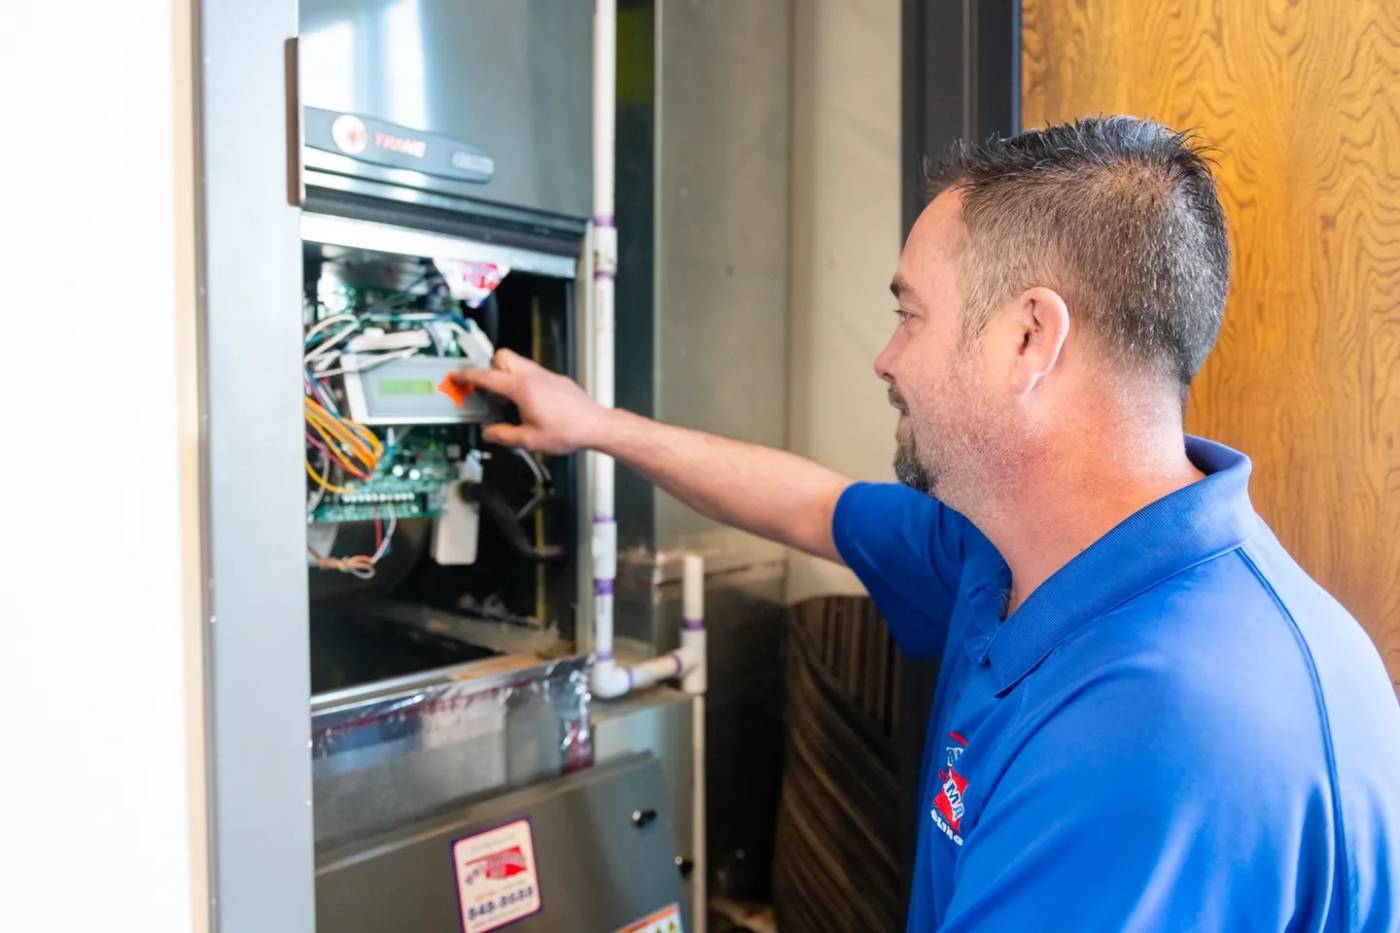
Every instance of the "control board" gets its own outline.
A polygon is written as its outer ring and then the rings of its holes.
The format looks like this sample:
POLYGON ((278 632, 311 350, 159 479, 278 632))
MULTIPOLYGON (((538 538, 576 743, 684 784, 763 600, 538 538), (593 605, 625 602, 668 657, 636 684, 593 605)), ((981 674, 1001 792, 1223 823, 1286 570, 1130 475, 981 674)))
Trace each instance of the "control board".
POLYGON ((327 492, 308 515, 308 521, 319 523, 366 521, 387 518, 391 512, 399 518, 436 518, 441 513, 447 490, 459 479, 461 462, 466 454, 458 432, 448 428, 417 427, 397 434, 373 473, 364 481, 348 481, 343 493, 327 492))

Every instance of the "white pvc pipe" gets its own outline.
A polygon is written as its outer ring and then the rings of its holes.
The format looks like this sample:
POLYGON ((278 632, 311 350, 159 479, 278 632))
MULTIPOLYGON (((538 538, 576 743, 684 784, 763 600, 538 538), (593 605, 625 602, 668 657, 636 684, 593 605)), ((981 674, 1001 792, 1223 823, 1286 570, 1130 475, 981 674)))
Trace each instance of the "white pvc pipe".
POLYGON ((693 695, 703 695, 707 687, 706 646, 704 623, 704 558, 697 554, 689 554, 684 557, 683 592, 683 623, 680 648, 626 667, 611 659, 595 658, 591 688, 593 695, 605 699, 617 698, 635 689, 640 689, 666 680, 679 679, 683 690, 693 695))
POLYGON ((705 712, 706 700, 703 694, 693 697, 692 740, 692 845, 693 858, 696 868, 692 876, 693 909, 692 914, 694 933, 707 933, 707 873, 705 759, 705 712))
MULTIPOLYGON (((617 529, 615 515, 615 463, 611 457, 594 452, 592 476, 593 527, 591 541, 595 609, 591 690, 597 696, 608 699, 667 679, 680 678, 687 693, 700 694, 706 690, 705 639, 703 624, 703 559, 698 555, 686 555, 684 579, 684 623, 680 649, 626 669, 614 658, 614 597, 617 561, 617 529)), ((615 403, 615 280, 617 268, 617 236, 615 212, 616 0, 596 0, 594 23, 593 160, 594 205, 592 223, 593 266, 593 391, 596 402, 611 408, 615 403)))
POLYGON ((614 699, 625 695, 633 690, 642 689, 669 680, 680 680, 684 689, 691 693, 699 693, 686 688, 698 672, 699 680, 703 685, 704 675, 703 633, 698 649, 693 643, 672 651, 629 665, 618 664, 615 660, 610 663, 595 662, 590 690, 593 696, 604 699, 614 699))
MULTIPOLYGON (((616 0, 596 0, 594 26, 593 160, 594 180, 594 214, 592 224, 593 264, 593 394, 599 405, 614 406, 614 293, 617 264, 617 236, 615 218, 614 177, 616 40, 616 0)), ((617 534, 614 497, 614 463, 611 457, 594 453, 592 498, 594 511, 591 547, 594 578, 595 611, 593 691, 600 696, 621 695, 613 690, 625 691, 625 673, 617 668, 613 655, 614 590, 616 574, 617 534)))
POLYGON ((693 858, 696 868, 692 876, 692 925, 696 933, 707 933, 707 879, 705 757, 705 693, 707 686, 707 668, 704 617, 704 560, 700 554, 686 554, 683 576, 683 624, 681 636, 681 651, 692 656, 695 662, 682 679, 682 688, 693 697, 692 740, 692 837, 693 858))
MULTIPOLYGON (((591 682, 592 693, 601 697, 620 697, 630 690, 678 676, 686 693, 695 694, 693 719, 692 826, 696 865, 693 924, 700 933, 706 932, 705 786, 704 695, 707 686, 703 596, 704 582, 703 559, 698 555, 686 555, 683 580, 683 626, 680 649, 630 668, 619 667, 614 657, 614 597, 617 557, 617 532, 615 516, 615 466, 613 458, 594 452, 592 478, 594 518, 591 546, 595 600, 594 663, 591 682)), ((616 54, 616 0, 595 0, 593 126, 594 214, 592 223, 594 336, 593 383, 595 400, 608 407, 615 405, 615 283, 617 260, 614 177, 616 54)))
POLYGON ((698 554, 686 554, 683 575, 683 622, 681 636, 681 652, 692 662, 682 682, 682 688, 685 692, 696 695, 705 693, 707 686, 706 641, 704 622, 704 558, 698 554))
POLYGON ((630 665, 625 668, 630 689, 641 689, 668 680, 678 679, 682 677, 687 666, 687 661, 681 651, 677 650, 630 665))

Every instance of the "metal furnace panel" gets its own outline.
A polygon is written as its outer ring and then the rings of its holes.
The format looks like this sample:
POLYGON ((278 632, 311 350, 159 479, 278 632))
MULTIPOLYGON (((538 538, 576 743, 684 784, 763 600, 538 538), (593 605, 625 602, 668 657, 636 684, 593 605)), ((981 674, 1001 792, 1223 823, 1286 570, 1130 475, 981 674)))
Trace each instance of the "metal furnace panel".
POLYGON ((491 829, 528 821, 530 839, 525 859, 532 864, 539 911, 511 923, 510 930, 525 933, 615 930, 681 901, 673 825, 659 764, 650 754, 623 759, 462 806, 440 816, 318 854, 316 894, 317 929, 339 933, 407 933, 467 929, 460 912, 454 845, 459 841, 491 829))
MULTIPOLYGON (((492 169, 479 182, 395 175, 406 187, 430 189, 495 204, 587 218, 591 207, 592 3, 557 0, 301 0, 301 98, 305 106, 350 114, 456 140, 492 169)), ((334 173, 382 180, 390 177, 374 166, 333 155, 334 173)))
POLYGON ((697 875, 704 871, 701 840, 696 840, 694 802, 694 723, 697 698, 666 687, 633 693, 619 700, 593 702, 591 709, 594 753, 597 761, 604 762, 642 752, 649 752, 658 758, 675 822, 677 855, 682 858, 683 914, 685 929, 700 929, 694 918, 697 905, 697 875))

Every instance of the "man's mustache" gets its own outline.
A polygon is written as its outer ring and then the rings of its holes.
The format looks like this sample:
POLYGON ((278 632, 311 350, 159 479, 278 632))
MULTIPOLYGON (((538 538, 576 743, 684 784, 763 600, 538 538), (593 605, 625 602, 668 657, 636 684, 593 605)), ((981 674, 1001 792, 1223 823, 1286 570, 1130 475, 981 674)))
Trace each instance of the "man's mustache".
POLYGON ((887 392, 889 403, 898 410, 901 414, 905 415, 909 414, 908 406, 903 396, 895 386, 892 385, 888 387, 887 392))

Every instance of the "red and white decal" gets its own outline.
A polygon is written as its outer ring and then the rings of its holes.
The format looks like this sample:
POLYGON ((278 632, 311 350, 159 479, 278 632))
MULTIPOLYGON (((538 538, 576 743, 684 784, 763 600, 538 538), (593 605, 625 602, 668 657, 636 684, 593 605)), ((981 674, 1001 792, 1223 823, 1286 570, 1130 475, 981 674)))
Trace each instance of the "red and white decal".
POLYGON ((942 832, 958 846, 963 845, 964 839, 961 833, 961 824, 966 812, 965 794, 968 780, 954 768, 967 747, 967 740, 957 732, 950 732, 949 736, 955 744, 946 746, 945 767, 936 773, 940 785, 934 800, 930 816, 942 832))
POLYGON ((539 912, 542 907, 530 822, 522 819, 499 827, 455 840, 451 847, 458 889, 460 914, 463 933, 485 933, 539 912))
POLYGON ((482 260, 434 258, 434 264, 445 280, 453 298, 467 302, 470 307, 477 308, 488 298, 510 271, 510 267, 500 263, 482 260))
POLYGON ((336 118, 331 127, 332 141, 344 152, 350 155, 357 155, 365 149, 369 139, 366 125, 357 117, 350 114, 343 114, 336 118))

